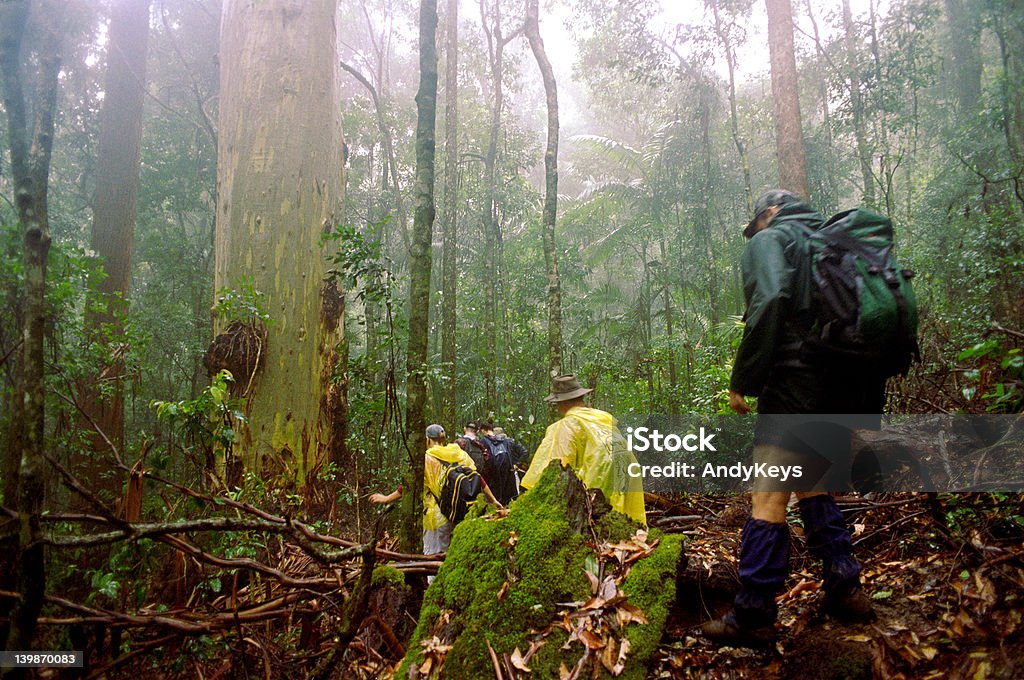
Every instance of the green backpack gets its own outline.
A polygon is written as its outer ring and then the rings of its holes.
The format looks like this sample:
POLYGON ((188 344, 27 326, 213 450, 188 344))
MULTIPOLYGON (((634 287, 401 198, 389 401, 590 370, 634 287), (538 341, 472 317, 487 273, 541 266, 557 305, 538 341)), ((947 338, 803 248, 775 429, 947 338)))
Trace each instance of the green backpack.
POLYGON ((847 366, 858 366, 884 376, 905 375, 913 361, 920 357, 917 339, 918 315, 916 300, 911 283, 914 273, 900 267, 891 252, 894 243, 892 224, 888 217, 860 208, 842 212, 829 219, 821 228, 808 234, 808 247, 811 260, 811 302, 815 323, 802 348, 803 359, 811 363, 825 361, 845 361, 847 366))

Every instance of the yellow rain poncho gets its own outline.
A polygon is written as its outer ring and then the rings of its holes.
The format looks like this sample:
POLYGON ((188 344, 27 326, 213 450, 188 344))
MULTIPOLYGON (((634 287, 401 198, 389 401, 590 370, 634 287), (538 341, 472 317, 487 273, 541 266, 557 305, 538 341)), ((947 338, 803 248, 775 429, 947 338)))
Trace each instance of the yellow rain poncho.
POLYGON ((627 469, 630 464, 637 462, 618 428, 616 419, 607 412, 578 405, 570 409, 563 418, 548 427, 544 439, 537 450, 529 469, 521 481, 523 488, 533 488, 551 461, 558 460, 572 468, 587 487, 601 489, 612 508, 646 525, 642 478, 629 476, 627 469))
POLYGON ((427 531, 436 530, 448 522, 439 506, 438 501, 444 481, 446 467, 441 461, 450 464, 454 463, 464 465, 476 470, 474 461, 455 443, 444 446, 433 446, 428 449, 425 458, 423 501, 424 514, 423 519, 423 529, 427 531))

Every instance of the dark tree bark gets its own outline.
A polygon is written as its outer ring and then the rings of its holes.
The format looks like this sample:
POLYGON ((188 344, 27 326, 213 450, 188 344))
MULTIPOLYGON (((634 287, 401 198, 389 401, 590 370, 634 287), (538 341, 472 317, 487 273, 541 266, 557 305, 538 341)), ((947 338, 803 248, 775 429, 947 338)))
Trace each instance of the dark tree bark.
POLYGON ((547 111, 547 141, 545 153, 545 196, 542 220, 542 230, 543 246, 548 277, 548 292, 549 322, 548 326, 549 368, 552 375, 562 373, 561 293, 555 235, 558 179, 557 168, 559 133, 559 124, 557 88, 552 68, 547 57, 539 29, 539 17, 538 0, 528 0, 524 30, 542 75, 545 91, 547 111))
POLYGON ((805 199, 809 198, 806 168, 806 158, 799 104, 798 82, 794 46, 792 13, 789 0, 766 0, 768 23, 772 86, 776 134, 776 147, 780 186, 799 195, 805 199))
MULTIPOLYGON (((19 512, 19 527, 15 546, 2 546, 0 586, 17 591, 20 597, 9 611, 4 603, 0 615, 10 614, 3 641, 7 650, 30 649, 44 595, 46 575, 40 520, 45 498, 44 469, 45 370, 44 365, 44 340, 46 324, 45 290, 47 257, 50 245, 48 222, 48 184, 60 64, 58 35, 46 22, 59 15, 59 8, 42 3, 33 15, 41 20, 41 38, 36 54, 38 66, 33 110, 35 118, 30 128, 22 71, 24 61, 22 39, 28 23, 30 4, 27 0, 14 0, 0 4, 0 67, 18 219, 23 235, 25 290, 25 312, 15 397, 18 407, 10 423, 7 455, 18 457, 18 464, 4 467, 17 472, 14 498, 4 497, 19 512)), ((23 669, 6 669, 3 677, 22 677, 23 669)))
POLYGON ((441 315, 441 334, 442 388, 443 402, 441 411, 443 423, 454 424, 457 416, 456 391, 456 365, 457 273, 456 260, 457 238, 458 192, 458 0, 447 0, 446 21, 445 131, 444 216, 443 285, 441 315))
MULTIPOLYGON (((134 241, 143 123, 150 0, 119 0, 112 5, 107 58, 107 67, 98 146, 91 246, 102 259, 104 277, 96 287, 97 299, 86 307, 86 323, 92 342, 112 349, 123 337, 131 278, 131 258, 134 241)), ((124 442, 123 362, 115 359, 103 369, 101 376, 84 386, 85 398, 81 400, 88 417, 120 451, 124 442), (111 380, 114 388, 109 399, 101 397, 101 384, 111 380)), ((97 433, 91 437, 92 450, 98 455, 92 456, 83 475, 93 489, 112 487, 102 473, 108 469, 109 452, 106 440, 97 433)), ((119 484, 110 491, 119 492, 119 484)))
POLYGON ((401 538, 404 551, 413 552, 422 548, 421 527, 425 440, 426 374, 430 303, 430 284, 432 261, 431 245, 435 213, 434 196, 435 172, 435 136, 438 66, 436 40, 438 17, 436 0, 421 0, 419 18, 419 49, 420 81, 416 98, 417 110, 415 190, 416 201, 410 257, 410 312, 407 363, 406 445, 410 466, 407 472, 403 500, 404 520, 401 538))

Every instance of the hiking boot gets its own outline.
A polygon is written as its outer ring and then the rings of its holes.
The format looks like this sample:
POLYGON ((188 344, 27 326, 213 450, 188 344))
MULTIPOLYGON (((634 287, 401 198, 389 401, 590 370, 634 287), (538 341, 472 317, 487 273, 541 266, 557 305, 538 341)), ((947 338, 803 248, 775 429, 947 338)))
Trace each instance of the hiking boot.
POLYGON ((758 648, 771 646, 775 642, 776 634, 774 626, 770 624, 753 627, 741 627, 731 621, 728 614, 725 618, 706 622, 701 627, 701 633, 709 640, 723 646, 758 648))
POLYGON ((825 613, 845 623, 865 623, 875 619, 875 614, 871 599, 859 585, 842 594, 833 597, 826 593, 824 607, 825 613))

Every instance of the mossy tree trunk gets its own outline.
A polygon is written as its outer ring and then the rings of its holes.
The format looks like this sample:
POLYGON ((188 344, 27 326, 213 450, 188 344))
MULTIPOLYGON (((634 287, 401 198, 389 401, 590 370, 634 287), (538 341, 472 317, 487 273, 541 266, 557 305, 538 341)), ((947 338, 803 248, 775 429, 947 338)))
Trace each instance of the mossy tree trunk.
POLYGON ((326 457, 326 448, 342 445, 336 439, 345 399, 334 393, 344 385, 330 382, 340 362, 337 348, 342 337, 343 294, 336 287, 324 285, 325 263, 319 239, 339 219, 343 196, 343 145, 336 91, 335 0, 228 0, 224 5, 221 31, 218 172, 219 190, 215 245, 215 289, 251 286, 264 294, 270 319, 262 369, 246 394, 249 423, 237 451, 248 468, 283 472, 302 483, 307 473, 326 457))
POLYGON ((418 113, 416 135, 415 206, 412 241, 410 253, 410 310, 407 367, 406 445, 410 467, 407 471, 403 507, 405 517, 401 539, 403 548, 410 552, 420 549, 425 440, 426 378, 430 301, 430 282, 432 263, 432 239, 435 210, 434 204, 436 99, 437 95, 437 65, 436 32, 438 20, 436 0, 421 0, 419 19, 419 48, 420 80, 416 100, 418 113))
POLYGON ((542 239, 548 278, 548 326, 549 368, 552 375, 562 373, 562 342, 560 277, 559 273, 555 234, 557 211, 559 121, 557 87, 552 68, 547 56, 539 29, 539 0, 528 0, 524 30, 541 73, 545 90, 547 113, 547 140, 544 159, 545 163, 545 195, 542 218, 542 239))
MULTIPOLYGON (((59 38, 51 21, 59 15, 59 7, 41 2, 32 13, 39 36, 34 61, 24 58, 22 38, 28 29, 31 2, 15 0, 0 4, 0 71, 18 219, 23 236, 24 292, 24 314, 15 393, 16 409, 10 420, 4 472, 14 477, 5 482, 5 503, 13 506, 20 516, 15 545, 0 545, 0 588, 17 591, 19 598, 10 608, 11 600, 5 600, 0 615, 10 619, 1 629, 5 650, 30 650, 44 596, 46 571, 40 519, 45 501, 44 467, 45 381, 44 344, 47 323, 45 290, 50 239, 48 220, 48 183, 60 67, 59 38), (25 64, 35 62, 34 82, 37 88, 31 108, 34 118, 30 123, 23 75, 25 64)), ((4 669, 4 677, 23 677, 24 669, 4 669)))
POLYGON ((443 290, 441 312, 442 316, 441 331, 442 392, 443 396, 442 419, 444 423, 454 424, 457 416, 456 391, 456 370, 457 268, 456 259, 457 237, 458 194, 458 0, 447 0, 446 16, 445 135, 444 209, 443 290))

